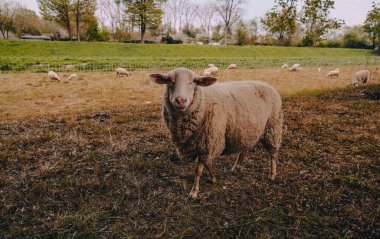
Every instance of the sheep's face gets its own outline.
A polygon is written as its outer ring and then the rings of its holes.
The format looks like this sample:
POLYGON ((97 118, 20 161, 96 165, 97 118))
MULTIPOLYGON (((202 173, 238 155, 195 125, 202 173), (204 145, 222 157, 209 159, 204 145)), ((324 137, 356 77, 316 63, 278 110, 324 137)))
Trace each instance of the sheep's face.
POLYGON ((179 68, 170 72, 166 75, 160 74, 151 74, 150 77, 155 83, 160 84, 166 84, 168 96, 171 103, 176 110, 183 112, 187 110, 191 103, 192 103, 195 89, 198 86, 207 86, 211 85, 217 81, 217 79, 212 77, 202 77, 197 75, 193 72, 187 69, 183 68, 179 68))

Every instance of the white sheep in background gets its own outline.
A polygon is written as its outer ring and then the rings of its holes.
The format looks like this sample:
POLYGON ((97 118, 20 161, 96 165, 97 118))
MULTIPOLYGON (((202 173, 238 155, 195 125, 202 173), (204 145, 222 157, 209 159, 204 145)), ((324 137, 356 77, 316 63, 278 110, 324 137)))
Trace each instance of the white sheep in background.
POLYGON ((51 80, 55 80, 60 81, 61 79, 56 72, 52 71, 50 71, 48 72, 48 76, 51 80))
POLYGON ((318 72, 321 72, 322 68, 320 66, 318 69, 318 72))
POLYGON ((327 77, 335 77, 333 76, 339 77, 340 74, 339 67, 337 71, 337 69, 329 72, 327 75, 327 77))
POLYGON ((203 73, 203 76, 211 76, 212 75, 209 69, 205 69, 203 73))
POLYGON ((352 75, 352 84, 354 87, 358 87, 360 83, 365 86, 368 82, 370 79, 370 71, 366 70, 362 70, 357 72, 352 75))
POLYGON ((125 75, 128 76, 132 75, 124 68, 117 68, 116 70, 117 76, 120 76, 121 77, 125 75))
POLYGON ((226 68, 229 69, 237 69, 237 65, 235 64, 231 64, 226 68))
POLYGON ((282 65, 281 69, 288 69, 289 67, 289 65, 287 64, 283 64, 285 65, 282 65))
POLYGON ((218 67, 212 67, 208 68, 208 72, 209 70, 212 75, 216 75, 217 74, 219 70, 218 67))
POLYGON ((165 75, 161 74, 151 74, 150 78, 157 84, 165 84, 163 98, 162 114, 166 125, 170 132, 171 138, 181 159, 190 162, 198 159, 198 163, 193 187, 190 193, 191 198, 196 198, 199 191, 199 183, 204 167, 208 170, 211 176, 212 182, 217 182, 211 164, 213 159, 222 154, 240 153, 232 170, 240 170, 240 165, 249 150, 253 149, 257 143, 261 142, 270 155, 271 161, 271 172, 270 177, 273 181, 276 176, 276 165, 278 154, 282 139, 283 122, 282 101, 280 96, 275 89, 265 83, 252 81, 227 82, 214 84, 218 79, 211 77, 202 77, 197 75, 192 71, 185 68, 178 68, 165 75))
POLYGON ((300 68, 300 64, 295 64, 288 70, 291 71, 296 71, 300 68))
POLYGON ((208 68, 215 67, 215 65, 213 64, 208 64, 208 68))
POLYGON ((68 79, 69 80, 76 80, 77 78, 77 74, 73 73, 75 74, 70 75, 68 79))

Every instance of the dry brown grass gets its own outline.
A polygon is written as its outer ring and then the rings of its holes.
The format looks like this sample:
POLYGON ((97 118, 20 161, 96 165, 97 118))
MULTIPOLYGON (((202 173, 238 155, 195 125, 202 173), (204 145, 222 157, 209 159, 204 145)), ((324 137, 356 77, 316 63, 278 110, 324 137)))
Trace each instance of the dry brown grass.
POLYGON ((50 82, 44 75, 1 75, 0 90, 0 238, 294 238, 380 238, 380 103, 380 85, 371 85, 357 91, 351 89, 325 90, 335 87, 343 87, 349 83, 349 73, 344 73, 340 79, 317 78, 316 69, 307 69, 303 72, 293 73, 274 70, 240 71, 222 72, 219 77, 222 81, 232 78, 237 80, 261 78, 275 86, 283 94, 302 92, 305 88, 318 90, 284 97, 285 123, 287 127, 278 165, 279 177, 273 182, 267 179, 269 168, 268 155, 258 146, 243 163, 244 171, 239 176, 229 173, 235 156, 219 157, 214 162, 218 183, 212 185, 207 174, 203 175, 199 199, 193 201, 188 198, 193 179, 194 164, 173 163, 169 160, 176 152, 163 125, 160 113, 161 89, 146 79, 146 73, 135 74, 130 78, 116 78, 113 73, 84 74, 79 76, 80 80, 68 83, 50 82))
MULTIPOLYGON (((76 113, 86 110, 91 110, 121 106, 139 105, 153 103, 159 103, 161 98, 161 87, 151 83, 148 77, 149 72, 134 72, 133 75, 127 78, 118 78, 114 72, 107 73, 82 73, 78 74, 80 80, 72 81, 54 82, 49 79, 46 74, 8 74, 0 75, 0 119, 8 119, 21 118, 39 115, 54 115, 76 113)), ((285 70, 277 69, 231 70, 223 70, 217 76, 220 81, 239 80, 261 80, 267 82, 272 85, 283 95, 288 95, 307 90, 322 90, 340 87, 344 87, 350 84, 350 78, 353 72, 360 68, 356 68, 346 67, 341 69, 342 71, 340 78, 327 78, 326 75, 329 69, 324 69, 320 74, 316 68, 307 68, 300 72, 289 72, 285 70)), ((67 79, 70 74, 61 74, 62 78, 67 79)), ((375 78, 378 83, 380 80, 379 71, 375 78)))
MULTIPOLYGON (((0 124, 0 237, 8 238, 233 238, 380 238, 380 208, 380 166, 379 162, 380 148, 380 101, 360 97, 352 89, 316 94, 301 94, 284 99, 285 122, 288 129, 285 135, 278 166, 279 176, 274 182, 267 179, 269 168, 268 155, 259 147, 250 153, 248 159, 243 163, 244 171, 241 175, 232 175, 229 171, 234 161, 234 156, 216 158, 214 162, 219 182, 212 185, 206 172, 203 177, 199 199, 194 202, 187 197, 193 180, 193 165, 171 163, 169 159, 174 152, 174 148, 162 123, 159 104, 101 108, 86 112, 57 116, 42 116, 25 119, 4 120, 0 124)), ((380 85, 373 85, 363 90, 374 93, 365 95, 380 95, 380 85)))

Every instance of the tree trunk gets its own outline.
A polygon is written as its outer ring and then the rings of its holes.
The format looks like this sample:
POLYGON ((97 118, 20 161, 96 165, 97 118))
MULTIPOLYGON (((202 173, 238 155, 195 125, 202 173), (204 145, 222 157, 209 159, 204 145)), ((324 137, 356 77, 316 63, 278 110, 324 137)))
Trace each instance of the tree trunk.
POLYGON ((77 36, 77 41, 80 41, 80 21, 79 16, 76 21, 77 36))
POLYGON ((140 31, 141 38, 141 44, 145 44, 144 36, 145 36, 146 27, 143 23, 141 26, 141 30, 140 28, 141 32, 140 31))
POLYGON ((225 27, 224 40, 224 45, 227 46, 227 37, 228 33, 227 24, 225 27))

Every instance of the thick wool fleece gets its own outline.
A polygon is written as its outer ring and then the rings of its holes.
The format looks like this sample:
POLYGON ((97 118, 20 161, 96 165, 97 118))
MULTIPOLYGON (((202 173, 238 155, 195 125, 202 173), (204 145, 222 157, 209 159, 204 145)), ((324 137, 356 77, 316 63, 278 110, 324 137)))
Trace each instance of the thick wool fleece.
POLYGON ((238 82, 218 83, 208 87, 196 86, 193 101, 186 112, 179 112, 172 105, 170 101, 167 86, 164 90, 163 114, 164 122, 170 131, 172 139, 177 148, 180 158, 186 160, 193 160, 197 157, 206 162, 211 162, 212 159, 222 154, 228 154, 248 151, 254 147, 261 140, 264 144, 265 148, 271 153, 276 153, 279 148, 281 143, 283 118, 282 113, 282 102, 278 93, 270 86, 262 82, 244 81, 238 82))

